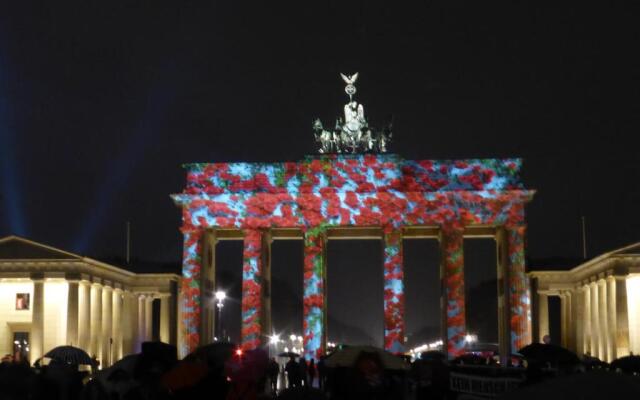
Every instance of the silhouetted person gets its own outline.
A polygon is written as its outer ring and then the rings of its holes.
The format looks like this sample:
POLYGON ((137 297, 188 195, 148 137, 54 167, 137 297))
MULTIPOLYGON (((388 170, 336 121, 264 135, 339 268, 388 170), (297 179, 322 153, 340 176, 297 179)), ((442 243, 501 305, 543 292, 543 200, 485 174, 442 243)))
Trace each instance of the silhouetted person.
POLYGON ((549 345, 547 344, 551 344, 551 339, 550 335, 546 334, 548 335, 544 335, 542 341, 543 343, 549 345))
POLYGON ((288 388, 295 387, 300 387, 300 367, 299 365, 292 356, 285 366, 285 371, 287 375, 288 379, 288 388))
POLYGON ((267 373, 270 381, 271 392, 275 394, 277 390, 277 386, 278 378, 280 370, 279 364, 276 362, 275 358, 271 358, 268 365, 267 369, 267 373))
POLYGON ((316 367, 314 359, 312 358, 309 363, 307 370, 309 386, 312 387, 316 374, 316 367))
POLYGON ((308 386, 307 373, 307 365, 306 361, 303 356, 302 358, 301 356, 299 363, 300 369, 300 376, 303 383, 306 388, 308 386))
POLYGON ((319 386, 320 389, 324 390, 326 385, 326 380, 327 372, 325 364, 324 357, 318 361, 317 366, 317 367, 319 386))

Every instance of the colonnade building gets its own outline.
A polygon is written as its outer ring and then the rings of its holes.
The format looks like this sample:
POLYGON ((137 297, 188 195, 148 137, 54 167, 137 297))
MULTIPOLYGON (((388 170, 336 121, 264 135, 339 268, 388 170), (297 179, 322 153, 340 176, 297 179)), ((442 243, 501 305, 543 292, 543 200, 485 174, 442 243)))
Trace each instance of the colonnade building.
POLYGON ((575 351, 578 355, 589 354, 607 362, 631 354, 640 354, 640 242, 626 247, 603 254, 568 271, 535 271, 529 273, 533 295, 532 304, 534 341, 540 341, 544 335, 549 334, 549 296, 556 296, 560 298, 560 319, 561 345, 575 351))
POLYGON ((152 340, 175 344, 177 331, 177 299, 180 276, 166 273, 137 274, 96 260, 84 257, 15 236, 0 239, 0 355, 21 353, 33 363, 54 347, 62 345, 74 345, 97 357, 102 366, 108 366, 128 354, 139 352, 142 342, 152 340))

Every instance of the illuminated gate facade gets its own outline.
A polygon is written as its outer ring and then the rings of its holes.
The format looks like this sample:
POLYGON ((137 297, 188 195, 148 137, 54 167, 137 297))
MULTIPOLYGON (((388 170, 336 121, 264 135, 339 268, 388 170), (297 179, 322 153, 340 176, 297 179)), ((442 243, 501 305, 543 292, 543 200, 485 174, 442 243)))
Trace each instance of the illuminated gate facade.
POLYGON ((182 231, 184 235, 183 278, 180 306, 180 351, 184 356, 199 345, 211 342, 214 313, 213 294, 215 283, 215 242, 225 239, 243 240, 242 307, 241 343, 246 350, 261 346, 271 331, 270 300, 270 244, 273 239, 300 239, 304 241, 303 324, 305 357, 317 359, 324 354, 327 337, 326 250, 327 238, 380 238, 384 244, 384 346, 388 351, 401 352, 404 346, 404 329, 403 238, 437 238, 441 245, 441 314, 443 341, 449 357, 455 357, 464 350, 465 310, 463 237, 491 237, 496 239, 498 255, 499 336, 501 352, 505 356, 531 342, 530 298, 524 260, 525 204, 533 197, 533 191, 525 189, 519 178, 520 159, 446 160, 405 160, 394 154, 312 155, 298 162, 270 163, 208 163, 187 165, 187 184, 184 192, 171 196, 182 209, 182 231))

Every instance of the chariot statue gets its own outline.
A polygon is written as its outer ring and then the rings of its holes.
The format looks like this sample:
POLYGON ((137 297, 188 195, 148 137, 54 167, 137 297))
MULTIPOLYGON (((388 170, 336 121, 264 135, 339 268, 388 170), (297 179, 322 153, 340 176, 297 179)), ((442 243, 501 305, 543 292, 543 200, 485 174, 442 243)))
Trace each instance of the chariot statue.
POLYGON ((322 154, 337 153, 385 153, 391 140, 391 123, 379 132, 369 126, 364 113, 364 106, 352 99, 356 92, 355 83, 358 77, 358 72, 350 76, 341 73, 340 75, 346 84, 345 91, 349 97, 349 101, 344 107, 344 119, 338 117, 333 131, 325 130, 319 118, 315 120, 313 126, 315 139, 319 144, 318 152, 322 154))

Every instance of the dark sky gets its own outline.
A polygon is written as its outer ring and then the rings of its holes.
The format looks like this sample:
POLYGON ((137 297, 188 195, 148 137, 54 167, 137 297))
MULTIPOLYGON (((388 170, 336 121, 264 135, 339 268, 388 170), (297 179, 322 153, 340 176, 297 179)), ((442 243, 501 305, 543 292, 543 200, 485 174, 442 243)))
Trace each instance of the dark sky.
MULTIPOLYGON (((374 123, 394 114, 395 141, 392 150, 408 159, 496 157, 523 157, 525 185, 539 191, 528 209, 528 254, 534 259, 581 256, 580 215, 586 216, 589 256, 639 240, 640 171, 637 141, 640 119, 639 13, 620 2, 601 2, 597 5, 510 1, 425 1, 406 4, 391 1, 241 2, 154 1, 62 2, 34 5, 31 1, 1 2, 0 11, 0 235, 17 234, 96 258, 123 255, 125 220, 132 222, 134 258, 174 263, 180 256, 179 212, 167 196, 184 186, 184 162, 267 161, 297 160, 315 151, 310 126, 315 117, 331 122, 346 102, 338 72, 360 72, 357 97, 374 123)), ((495 271, 492 252, 472 244, 473 286, 482 283, 484 270, 495 271), (477 261, 486 253, 490 260, 477 261)), ((407 261, 410 274, 431 274, 419 269, 424 245, 415 245, 407 261)), ((362 271, 379 261, 366 255, 378 252, 366 242, 357 259, 362 271)), ((282 264, 300 261, 283 250, 282 264)), ((239 256, 230 256, 220 263, 233 266, 239 256)), ((285 267, 279 267, 284 280, 294 279, 285 267)), ((409 307, 427 299, 416 295, 409 307)), ((335 251, 338 260, 349 248, 335 251)), ((371 323, 382 325, 378 314, 371 323)), ((373 292, 381 277, 372 280, 373 292)), ((337 292, 334 304, 343 300, 337 292)))

